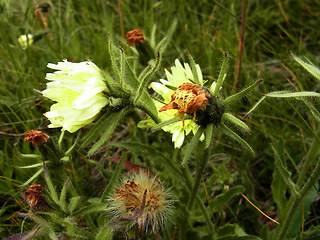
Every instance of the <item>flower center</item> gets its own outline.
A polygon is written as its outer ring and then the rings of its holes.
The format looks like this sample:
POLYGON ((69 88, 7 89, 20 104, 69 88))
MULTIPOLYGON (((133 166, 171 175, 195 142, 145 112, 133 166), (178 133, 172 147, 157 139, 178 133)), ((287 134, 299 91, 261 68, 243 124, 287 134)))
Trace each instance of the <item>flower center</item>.
POLYGON ((190 83, 183 83, 171 96, 171 101, 160 109, 159 112, 165 111, 171 109, 178 109, 178 116, 182 119, 184 125, 184 114, 187 113, 194 116, 194 122, 196 119, 196 112, 205 110, 208 103, 208 99, 212 97, 202 86, 190 83))

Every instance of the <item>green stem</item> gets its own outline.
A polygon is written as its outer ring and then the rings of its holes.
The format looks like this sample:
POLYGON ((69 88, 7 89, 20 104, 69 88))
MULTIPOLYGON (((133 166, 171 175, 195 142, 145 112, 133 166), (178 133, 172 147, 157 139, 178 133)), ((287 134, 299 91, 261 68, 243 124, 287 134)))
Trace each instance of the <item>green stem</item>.
POLYGON ((316 182, 317 180, 320 176, 320 162, 319 160, 313 172, 310 177, 306 183, 299 192, 301 196, 292 196, 290 200, 289 201, 289 209, 283 224, 280 225, 280 230, 277 231, 276 238, 274 239, 279 240, 286 239, 286 236, 288 231, 291 227, 293 220, 294 220, 297 213, 298 208, 297 206, 301 205, 303 201, 303 199, 316 182))
POLYGON ((194 186, 191 192, 191 193, 188 204, 188 209, 191 209, 199 188, 201 180, 201 176, 204 169, 209 159, 210 155, 213 145, 213 138, 211 138, 210 144, 208 148, 205 149, 200 162, 198 166, 194 183, 194 186))

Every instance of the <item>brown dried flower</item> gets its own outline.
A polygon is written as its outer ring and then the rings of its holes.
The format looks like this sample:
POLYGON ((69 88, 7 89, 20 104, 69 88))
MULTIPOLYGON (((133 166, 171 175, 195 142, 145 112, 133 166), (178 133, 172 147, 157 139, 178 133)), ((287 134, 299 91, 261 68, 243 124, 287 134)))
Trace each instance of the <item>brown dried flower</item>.
POLYGON ((45 209, 47 205, 45 197, 42 194, 42 186, 39 184, 33 184, 25 191, 24 196, 24 200, 28 200, 27 201, 30 206, 32 211, 34 212, 36 211, 45 209))
POLYGON ((140 29, 137 29, 127 32, 126 36, 127 42, 128 45, 131 46, 133 45, 138 46, 144 44, 146 41, 140 29))
POLYGON ((179 115, 183 118, 183 116, 186 113, 191 114, 189 115, 194 114, 194 119, 196 116, 196 111, 201 110, 199 111, 203 111, 205 110, 208 103, 208 99, 212 96, 199 85, 194 84, 190 83, 183 83, 171 96, 171 101, 160 109, 159 112, 165 111, 171 109, 178 109, 178 112, 183 115, 179 115))
POLYGON ((36 145, 40 145, 46 143, 50 138, 47 134, 43 133, 40 131, 34 130, 30 130, 25 133, 25 136, 24 141, 27 142, 25 141, 31 142, 34 146, 36 145))

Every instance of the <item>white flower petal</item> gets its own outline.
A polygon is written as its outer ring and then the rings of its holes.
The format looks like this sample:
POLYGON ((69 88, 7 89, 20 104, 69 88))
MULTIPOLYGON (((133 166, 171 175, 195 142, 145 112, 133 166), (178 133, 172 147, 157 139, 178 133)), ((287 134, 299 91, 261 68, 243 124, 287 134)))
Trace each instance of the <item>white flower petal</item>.
POLYGON ((182 145, 184 141, 184 131, 182 130, 174 132, 179 134, 176 134, 175 138, 174 139, 174 135, 173 133, 172 140, 174 143, 175 148, 180 148, 182 145))

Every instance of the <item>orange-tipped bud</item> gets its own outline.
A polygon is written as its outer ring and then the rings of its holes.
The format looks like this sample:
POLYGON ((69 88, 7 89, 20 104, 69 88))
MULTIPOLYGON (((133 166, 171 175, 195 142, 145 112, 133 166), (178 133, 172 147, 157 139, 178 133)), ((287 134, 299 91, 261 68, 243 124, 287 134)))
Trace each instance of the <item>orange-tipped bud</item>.
POLYGON ((136 29, 131 31, 130 31, 126 33, 127 44, 130 46, 135 45, 133 46, 138 46, 144 44, 146 41, 140 29, 136 29))
POLYGON ((37 145, 39 145, 38 146, 48 142, 48 141, 50 138, 47 134, 43 133, 40 131, 34 130, 30 130, 25 133, 25 136, 24 141, 27 142, 25 141, 31 142, 34 146, 37 145))

